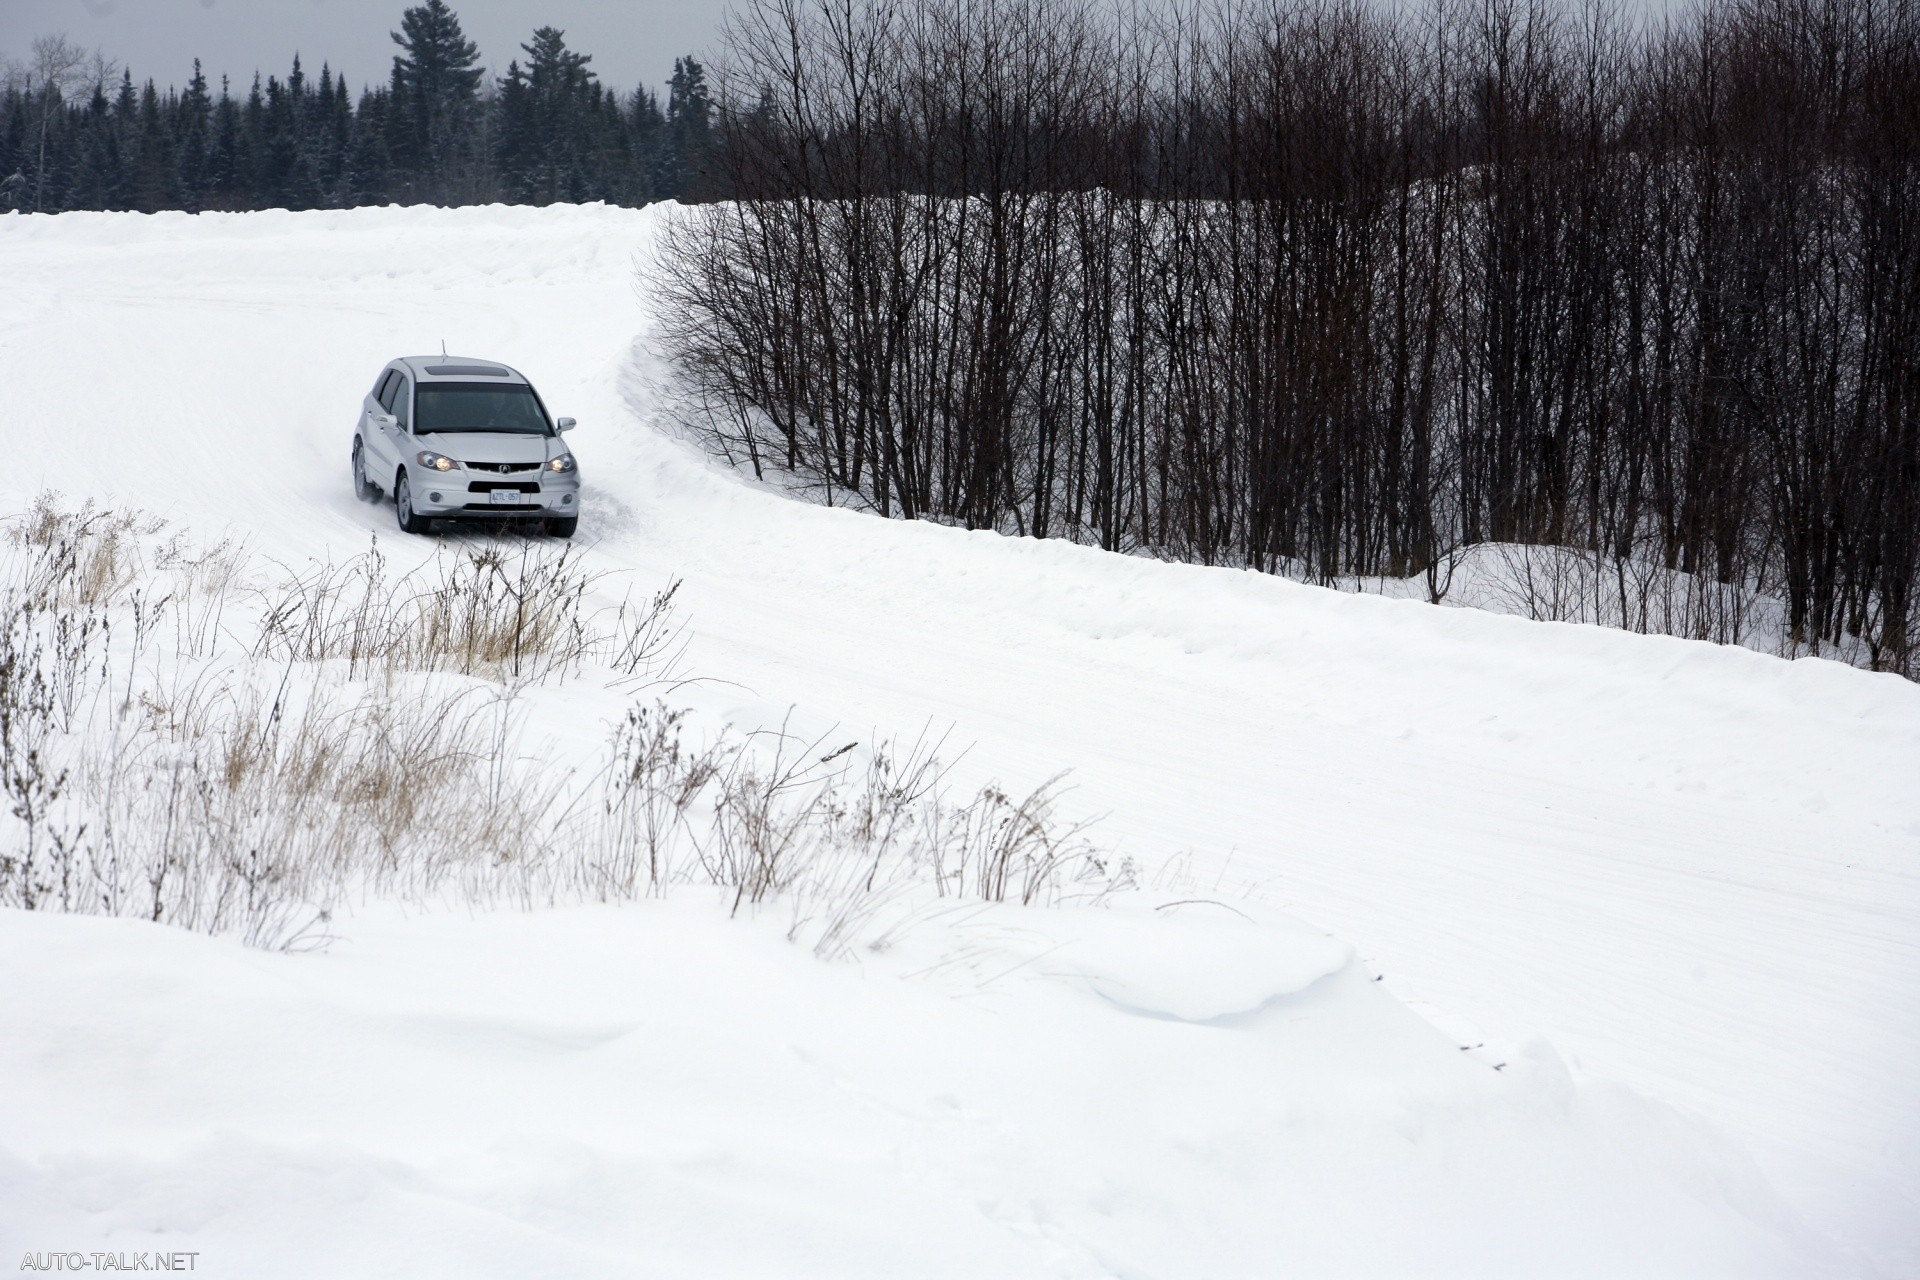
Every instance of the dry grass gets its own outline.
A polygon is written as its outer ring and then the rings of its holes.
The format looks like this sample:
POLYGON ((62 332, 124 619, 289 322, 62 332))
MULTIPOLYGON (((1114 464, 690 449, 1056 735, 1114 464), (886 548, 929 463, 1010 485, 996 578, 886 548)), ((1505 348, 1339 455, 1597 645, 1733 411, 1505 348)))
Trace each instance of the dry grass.
POLYGON ((1078 890, 1096 894, 1130 871, 1110 872, 1078 827, 1057 820, 1055 782, 1018 801, 995 787, 953 800, 935 744, 825 744, 782 732, 696 739, 686 710, 635 702, 609 731, 597 770, 521 754, 520 722, 533 688, 591 675, 612 691, 666 678, 681 653, 670 585, 633 603, 606 603, 608 581, 584 570, 576 553, 507 542, 448 548, 419 571, 392 578, 378 546, 340 566, 270 567, 263 586, 245 552, 228 541, 202 549, 150 519, 42 501, 8 527, 0 586, 0 779, 12 825, 0 827, 0 905, 134 916, 280 948, 319 943, 338 906, 366 896, 479 904, 632 899, 692 883, 728 889, 735 911, 780 904, 792 914, 791 934, 827 957, 848 951, 880 908, 908 892, 1043 904, 1078 890))
POLYGON ((110 750, 81 753, 80 791, 90 799, 88 836, 74 849, 72 883, 92 900, 62 899, 64 909, 135 915, 207 932, 236 933, 259 945, 290 945, 313 938, 336 900, 362 891, 424 898, 452 883, 484 884, 488 867, 541 848, 538 790, 496 790, 496 769, 476 744, 485 742, 504 707, 469 696, 450 706, 390 687, 345 691, 323 685, 272 690, 203 677, 168 706, 150 702, 140 709, 145 721, 110 750))
POLYGON ((601 661, 628 676, 669 665, 675 634, 670 622, 675 582, 643 604, 595 605, 591 594, 601 579, 582 568, 576 548, 500 542, 446 547, 422 569, 391 579, 376 539, 368 551, 342 564, 283 571, 266 593, 267 608, 251 651, 256 658, 308 662, 344 660, 353 678, 394 670, 456 673, 518 683, 541 683, 577 674, 587 662, 601 661))

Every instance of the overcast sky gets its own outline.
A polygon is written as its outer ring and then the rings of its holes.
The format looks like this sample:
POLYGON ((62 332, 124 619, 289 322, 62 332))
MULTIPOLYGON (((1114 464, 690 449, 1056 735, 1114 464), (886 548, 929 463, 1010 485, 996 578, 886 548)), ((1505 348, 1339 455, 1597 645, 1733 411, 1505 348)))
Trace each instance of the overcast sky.
MULTIPOLYGON (((411 0, 0 0, 0 58, 21 58, 37 35, 62 32, 89 49, 96 47, 131 68, 137 79, 152 78, 162 85, 185 83, 196 55, 215 84, 223 72, 243 87, 256 71, 283 76, 297 51, 308 74, 317 75, 323 61, 344 72, 353 87, 387 78, 396 48, 388 37, 411 0)), ((609 85, 625 90, 643 81, 657 88, 669 77, 674 57, 703 49, 711 43, 723 5, 717 0, 449 0, 490 71, 499 75, 538 25, 563 28, 570 47, 592 55, 590 67, 609 85)))

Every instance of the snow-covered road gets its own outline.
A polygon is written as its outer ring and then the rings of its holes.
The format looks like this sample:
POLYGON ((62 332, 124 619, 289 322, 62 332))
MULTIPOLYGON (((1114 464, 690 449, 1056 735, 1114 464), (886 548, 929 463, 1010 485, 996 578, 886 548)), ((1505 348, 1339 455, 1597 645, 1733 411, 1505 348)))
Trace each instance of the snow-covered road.
MULTIPOLYGON (((643 346, 649 303, 634 274, 661 211, 589 208, 0 218, 0 430, 7 444, 0 499, 18 511, 42 488, 154 509, 204 534, 241 533, 260 554, 292 562, 361 550, 373 530, 401 558, 388 510, 357 503, 345 476, 348 429, 363 389, 389 356, 439 349, 509 361, 531 376, 556 413, 573 414, 588 493, 581 533, 597 566, 633 571, 646 587, 681 576, 691 672, 731 682, 718 697, 737 724, 840 725, 912 736, 929 724, 970 749, 961 771, 1029 783, 1072 769, 1071 804, 1172 891, 1241 894, 1344 938, 1385 989, 1488 1063, 1555 1049, 1584 1081, 1616 1085, 1701 1122, 1701 1144, 1745 1151, 1780 1200, 1778 1226, 1838 1275, 1920 1275, 1920 686, 1831 664, 1326 591, 1241 572, 1175 565, 821 508, 755 486, 698 455, 669 422, 643 346)), ((34 959, 89 940, 0 918, 0 1020, 45 1019, 34 959)), ((1730 1250, 1709 1264, 1679 1248, 1648 1274, 1764 1274, 1761 1254, 1730 1250)), ((35 1142, 51 1150, 58 1121, 0 1084, 0 1149, 24 1142, 18 1108, 36 1107, 35 1142)), ((1566 1259, 1463 1274, 1609 1274, 1566 1259)), ((1147 1274, 1176 1275, 1162 1243, 1130 1257, 1147 1274)), ((1326 1274, 1240 1260, 1216 1274, 1326 1274)), ((1771 1215, 1748 1190, 1727 1191, 1739 1214, 1771 1215)), ((416 947, 389 921, 369 947, 416 947)))

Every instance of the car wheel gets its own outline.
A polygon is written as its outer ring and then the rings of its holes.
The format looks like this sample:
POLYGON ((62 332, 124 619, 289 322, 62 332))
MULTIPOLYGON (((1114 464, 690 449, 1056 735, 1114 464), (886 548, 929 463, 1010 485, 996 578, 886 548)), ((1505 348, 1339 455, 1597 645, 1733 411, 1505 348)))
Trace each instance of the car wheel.
POLYGON ((577 529, 578 517, 549 518, 546 522, 546 530, 550 535, 561 538, 571 538, 577 529))
POLYGON ((415 513, 411 501, 410 485, 406 474, 403 469, 397 476, 395 484, 395 507, 398 526, 404 533, 421 534, 428 531, 429 521, 415 513))
POLYGON ((352 471, 356 496, 363 501, 372 501, 380 496, 381 490, 366 479, 363 442, 356 433, 352 448, 352 471))

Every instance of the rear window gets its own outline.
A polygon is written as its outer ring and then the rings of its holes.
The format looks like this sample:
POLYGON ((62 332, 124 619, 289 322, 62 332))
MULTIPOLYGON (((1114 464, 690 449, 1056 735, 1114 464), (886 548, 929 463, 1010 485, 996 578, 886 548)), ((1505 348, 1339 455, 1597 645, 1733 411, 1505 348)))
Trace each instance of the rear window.
POLYGON ((444 432, 493 432, 517 434, 547 434, 551 431, 545 413, 531 387, 523 384, 423 383, 415 390, 415 432, 421 434, 444 432))

